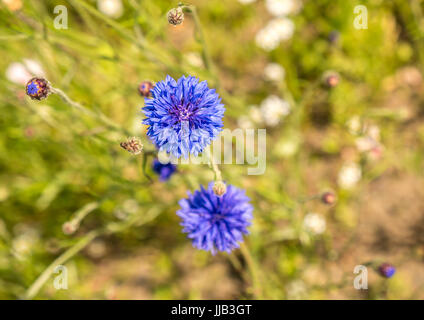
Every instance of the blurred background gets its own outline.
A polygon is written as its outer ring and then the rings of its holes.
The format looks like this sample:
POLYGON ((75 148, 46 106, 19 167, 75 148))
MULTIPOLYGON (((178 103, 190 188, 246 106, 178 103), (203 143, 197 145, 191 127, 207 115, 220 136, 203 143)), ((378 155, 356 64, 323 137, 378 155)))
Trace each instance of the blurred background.
POLYGON ((419 0, 270 0, 193 0, 205 38, 203 42, 194 14, 186 11, 184 22, 176 27, 168 23, 167 12, 179 4, 172 0, 72 0, 66 1, 0 0, 0 299, 424 299, 424 187, 423 166, 424 129, 423 116, 424 2, 419 0), (244 238, 250 253, 212 254, 194 249, 182 230, 177 214, 179 200, 213 179, 213 172, 205 165, 181 165, 169 181, 161 182, 151 168, 155 155, 132 155, 118 145, 129 136, 140 137, 146 149, 150 148, 140 110, 144 102, 137 89, 142 81, 158 82, 167 76, 195 75, 217 89, 226 106, 224 128, 267 128, 267 167, 264 175, 249 176, 244 165, 221 165, 224 180, 246 190, 255 208, 251 234, 244 238), (25 95, 25 83, 34 75, 43 77, 95 114, 103 113, 117 125, 111 126, 72 107, 55 95, 38 102, 25 95), (353 285, 355 265, 368 265, 368 290, 356 290, 353 285), (67 266, 68 290, 55 290, 55 265, 67 266), (55 29, 55 5, 66 6, 68 29, 55 29), (396 274, 388 280, 377 271, 383 261, 395 266, 396 274), (364 11, 354 11, 357 5, 365 6, 368 19, 358 18, 364 11), (205 66, 204 52, 210 56, 211 66, 205 66), (368 29, 355 29, 355 21, 360 25, 368 29))

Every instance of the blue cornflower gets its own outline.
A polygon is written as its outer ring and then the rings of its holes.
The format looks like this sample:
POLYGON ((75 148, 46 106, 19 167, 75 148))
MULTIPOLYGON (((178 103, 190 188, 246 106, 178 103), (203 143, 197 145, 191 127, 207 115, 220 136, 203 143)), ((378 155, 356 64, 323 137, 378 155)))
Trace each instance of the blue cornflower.
POLYGON ((176 170, 176 165, 175 165, 171 163, 163 164, 157 159, 156 158, 153 162, 152 168, 159 176, 159 180, 163 182, 168 180, 173 174, 176 170))
POLYGON ((383 277, 390 278, 395 274, 396 270, 394 266, 388 263, 382 263, 378 268, 379 273, 380 273, 383 277))
POLYGON ((147 134, 159 149, 160 151, 164 150, 179 159, 183 155, 186 159, 189 154, 197 155, 217 137, 223 126, 222 120, 225 110, 220 98, 214 89, 209 89, 206 81, 199 82, 198 79, 192 76, 187 77, 183 76, 176 81, 168 75, 165 80, 157 83, 151 91, 152 98, 145 98, 145 107, 142 109, 146 117, 142 122, 149 126, 147 134))
POLYGON ((188 199, 182 199, 179 203, 181 208, 177 213, 182 219, 183 232, 188 233, 188 238, 193 239, 193 246, 199 249, 210 251, 215 254, 216 250, 229 252, 233 249, 239 247, 238 242, 243 241, 243 234, 248 234, 247 227, 251 225, 253 206, 249 203, 250 199, 245 195, 245 191, 237 188, 231 185, 227 185, 227 191, 221 196, 217 196, 213 191, 213 183, 210 183, 208 189, 202 188, 194 192, 194 194, 188 193, 188 199))

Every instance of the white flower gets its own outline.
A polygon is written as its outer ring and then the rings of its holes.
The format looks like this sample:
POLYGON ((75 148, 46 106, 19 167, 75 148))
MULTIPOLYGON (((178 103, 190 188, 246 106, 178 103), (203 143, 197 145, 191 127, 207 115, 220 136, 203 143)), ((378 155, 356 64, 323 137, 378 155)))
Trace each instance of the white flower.
POLYGON ((30 59, 23 59, 24 63, 16 62, 11 63, 6 70, 5 74, 7 79, 12 82, 17 84, 24 85, 26 84, 28 80, 35 76, 39 76, 43 77, 45 73, 41 66, 38 62, 30 59))
POLYGON ((362 174, 361 169, 358 164, 354 163, 346 163, 341 169, 338 176, 338 183, 340 187, 347 189, 349 189, 355 186, 357 182, 361 179, 362 174))
POLYGON ((304 217, 303 224, 304 228, 309 232, 316 235, 322 234, 325 231, 326 227, 326 222, 323 216, 317 213, 309 213, 304 217))
POLYGON ((270 21, 268 25, 271 29, 275 30, 278 35, 280 40, 287 40, 291 38, 293 34, 295 27, 293 21, 287 18, 278 18, 270 21))
POLYGON ((301 3, 300 0, 266 0, 265 5, 269 13, 275 16, 285 16, 291 14, 297 13, 301 7, 301 3))
POLYGON ((282 157, 288 157, 292 156, 298 151, 299 147, 299 142, 294 138, 286 140, 287 139, 282 139, 275 145, 274 152, 277 156, 282 157))
POLYGON ((274 81, 277 82, 283 80, 285 75, 285 71, 283 67, 280 64, 276 63, 270 63, 265 67, 264 72, 265 78, 270 81, 274 81))
POLYGON ((370 125, 366 130, 366 134, 371 138, 377 141, 379 141, 380 137, 380 130, 378 126, 374 125, 370 125))
POLYGON ((358 151, 362 152, 366 152, 371 150, 379 145, 379 143, 375 140, 372 138, 368 136, 364 137, 360 137, 355 140, 356 148, 357 146, 358 151))
POLYGON ((14 232, 18 234, 12 241, 12 248, 16 254, 19 259, 23 259, 25 256, 29 255, 32 249, 39 239, 39 234, 37 230, 29 226, 19 224, 14 228, 14 232))
POLYGON ((263 119, 262 117, 262 113, 260 109, 255 105, 253 105, 249 107, 249 116, 251 120, 255 123, 261 123, 263 119))
POLYGON ((24 64, 27 70, 34 76, 44 77, 45 75, 45 73, 41 65, 37 61, 30 59, 23 59, 24 64))
POLYGON ((367 153, 367 156, 372 160, 379 160, 382 155, 384 148, 380 142, 380 130, 378 126, 374 125, 370 125, 365 128, 365 135, 360 137, 356 138, 355 143, 357 148, 359 152, 367 153))
POLYGON ((203 62, 201 57, 199 53, 195 52, 190 52, 186 54, 186 58, 189 63, 194 66, 199 68, 203 67, 203 62))
POLYGON ((4 0, 2 1, 6 7, 8 7, 9 10, 14 11, 20 10, 22 7, 22 1, 20 0, 4 0))
POLYGON ((271 51, 278 47, 280 42, 291 38, 294 32, 295 27, 293 21, 287 18, 277 18, 272 20, 262 29, 258 32, 255 38, 256 44, 263 49, 267 51, 271 51))
POLYGON ((123 5, 121 0, 98 0, 97 3, 98 10, 107 16, 111 17, 112 18, 118 18, 122 16, 123 12, 123 5))
POLYGON ((361 129, 361 121, 359 117, 360 116, 354 116, 348 120, 347 123, 348 128, 350 132, 350 133, 355 135, 360 133, 361 129))
POLYGON ((238 126, 242 129, 247 129, 254 128, 254 126, 252 122, 248 116, 244 115, 242 116, 240 116, 237 121, 238 126))
POLYGON ((31 78, 31 74, 30 74, 22 63, 15 62, 10 64, 6 71, 6 78, 10 81, 17 84, 21 84, 24 85, 31 78))
POLYGON ((266 51, 271 51, 277 48, 280 42, 280 39, 277 32, 268 26, 266 26, 257 33, 255 39, 257 46, 258 46, 266 51))
POLYGON ((254 2, 257 0, 238 0, 239 3, 244 4, 249 4, 254 2))
POLYGON ((276 126, 280 121, 282 117, 288 115, 290 112, 290 108, 289 103, 275 95, 271 95, 264 100, 261 104, 261 110, 264 121, 266 125, 271 126, 276 126))
POLYGON ((292 300, 302 300, 307 298, 307 289, 305 283, 301 280, 293 280, 293 281, 287 284, 286 291, 287 295, 287 299, 292 300))

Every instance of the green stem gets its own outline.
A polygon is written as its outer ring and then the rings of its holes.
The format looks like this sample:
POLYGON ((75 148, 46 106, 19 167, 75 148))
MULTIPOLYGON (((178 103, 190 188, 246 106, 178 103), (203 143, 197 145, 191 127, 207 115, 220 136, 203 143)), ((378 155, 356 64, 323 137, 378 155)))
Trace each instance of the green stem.
POLYGON ((180 5, 181 8, 187 12, 191 13, 193 17, 194 22, 197 34, 197 39, 201 45, 202 49, 202 59, 206 68, 211 74, 213 76, 216 83, 217 87, 219 87, 219 80, 217 76, 214 71, 215 69, 211 57, 204 34, 203 30, 197 11, 196 7, 193 5, 180 5))
POLYGON ((48 266, 28 289, 24 295, 23 299, 33 299, 38 293, 42 287, 50 277, 52 273, 58 265, 63 265, 69 260, 77 254, 96 238, 103 235, 108 235, 122 231, 132 226, 139 226, 148 223, 158 216, 161 211, 157 208, 152 210, 147 215, 137 216, 120 223, 112 222, 105 226, 107 227, 91 231, 83 237, 76 243, 57 258, 48 266))
POLYGON ((100 204, 99 202, 92 202, 90 203, 89 203, 84 206, 76 212, 74 213, 73 218, 69 221, 75 228, 76 229, 78 228, 82 220, 91 212, 98 208, 100 204))
POLYGON ((57 266, 65 263, 80 251, 84 248, 92 241, 99 236, 100 232, 98 231, 92 231, 86 235, 81 239, 77 243, 67 250, 50 264, 29 288, 24 295, 24 299, 33 299, 51 275, 57 266))
POLYGON ((62 98, 62 100, 72 107, 97 120, 101 122, 108 127, 115 130, 120 131, 124 134, 128 136, 130 135, 130 132, 121 127, 108 118, 106 115, 101 112, 96 113, 89 109, 81 105, 81 104, 70 99, 68 95, 67 95, 61 90, 57 88, 51 87, 51 92, 55 94, 56 94, 62 98))
POLYGON ((211 153, 210 148, 206 148, 204 152, 207 154, 209 162, 209 165, 212 169, 215 175, 215 181, 222 181, 222 174, 218 166, 215 162, 212 154, 211 153))
POLYGON ((240 245, 240 249, 249 269, 249 271, 251 275, 253 288, 253 292, 256 299, 261 299, 262 297, 262 289, 260 283, 258 271, 256 264, 251 255, 249 250, 245 244, 246 243, 241 243, 240 245))

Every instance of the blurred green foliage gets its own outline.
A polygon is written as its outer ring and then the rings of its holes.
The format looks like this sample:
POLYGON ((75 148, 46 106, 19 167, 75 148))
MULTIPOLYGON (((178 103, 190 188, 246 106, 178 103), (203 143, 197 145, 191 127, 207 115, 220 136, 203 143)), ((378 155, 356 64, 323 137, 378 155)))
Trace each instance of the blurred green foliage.
MULTIPOLYGON (((65 262, 70 277, 68 290, 54 290, 52 283, 54 275, 49 275, 34 297, 44 299, 151 298, 155 299, 244 298, 292 299, 297 298, 422 298, 423 278, 416 284, 409 280, 415 270, 401 268, 412 261, 423 264, 422 241, 401 249, 400 256, 383 251, 383 257, 394 257, 400 272, 389 282, 370 273, 370 291, 360 292, 352 288, 354 266, 379 257, 379 253, 363 245, 348 259, 363 225, 366 195, 373 183, 392 171, 422 178, 424 133, 422 121, 424 96, 420 77, 423 65, 423 6, 421 1, 381 0, 357 1, 333 0, 304 1, 301 12, 291 17, 295 24, 294 36, 271 52, 265 52, 255 44, 255 35, 271 18, 261 0, 245 6, 234 0, 191 1, 197 9, 213 64, 212 70, 207 70, 200 59, 203 47, 197 36, 192 14, 187 13, 184 23, 176 28, 167 24, 166 13, 178 2, 162 0, 125 0, 123 15, 115 20, 97 11, 96 1, 66 0, 69 29, 54 29, 54 7, 64 1, 24 0, 22 9, 12 12, 2 2, 0 14, 0 131, 0 299, 28 298, 28 289, 46 268, 65 251, 87 240, 81 251, 65 262), (141 137, 146 147, 151 149, 141 122, 143 101, 136 90, 142 80, 160 81, 168 74, 177 78, 184 74, 196 75, 217 89, 227 108, 224 120, 225 128, 235 129, 239 118, 272 93, 291 102, 291 114, 278 126, 267 129, 267 169, 264 175, 248 177, 245 165, 222 165, 223 179, 246 190, 255 208, 251 233, 246 239, 256 274, 250 274, 246 256, 240 253, 212 255, 195 250, 182 232, 176 212, 179 198, 214 179, 208 166, 181 165, 178 172, 168 183, 160 183, 150 168, 152 157, 147 157, 147 174, 154 178, 152 184, 142 171, 143 156, 132 156, 120 148, 119 143, 127 138, 126 133, 141 137), (10 63, 36 60, 41 64, 49 81, 89 109, 103 112, 125 131, 112 129, 72 108, 54 94, 39 103, 24 96, 24 87, 7 79, 5 75, 10 63), (348 123, 356 116, 361 126, 371 124, 379 127, 385 155, 377 161, 371 161, 354 147, 358 134, 352 134, 348 123), (362 180, 352 189, 339 188, 337 178, 340 168, 347 162, 359 163, 362 171, 362 180), (327 231, 319 237, 305 231, 302 220, 308 212, 319 212, 326 217, 327 231), (95 204, 73 235, 64 233, 62 226, 73 218, 76 212, 90 203, 95 204), (277 83, 265 81, 263 71, 268 62, 280 63, 285 69, 285 78, 277 83), (353 9, 358 3, 368 7, 368 30, 355 30, 353 9), (326 206, 318 200, 302 201, 329 189, 335 190, 338 200, 335 206, 326 206), (341 82, 331 90, 321 83, 323 75, 331 69, 339 73, 341 82), (338 40, 333 43, 328 38, 332 32, 338 32, 338 40)), ((394 187, 391 194, 380 193, 381 203, 397 194, 394 187)))

